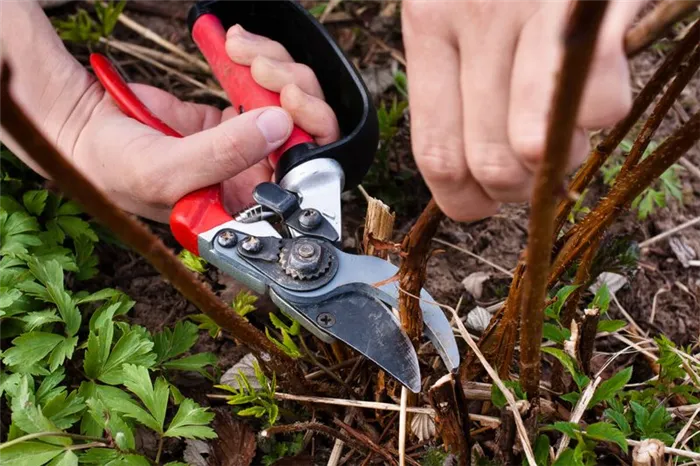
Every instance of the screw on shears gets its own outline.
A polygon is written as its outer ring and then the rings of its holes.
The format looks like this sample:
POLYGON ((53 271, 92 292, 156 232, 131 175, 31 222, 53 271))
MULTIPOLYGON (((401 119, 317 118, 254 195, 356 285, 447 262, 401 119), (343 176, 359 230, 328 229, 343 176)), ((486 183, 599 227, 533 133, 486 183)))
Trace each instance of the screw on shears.
POLYGON ((226 248, 231 248, 236 245, 237 241, 237 237, 235 232, 231 229, 224 229, 219 232, 216 238, 217 242, 221 247, 226 248))

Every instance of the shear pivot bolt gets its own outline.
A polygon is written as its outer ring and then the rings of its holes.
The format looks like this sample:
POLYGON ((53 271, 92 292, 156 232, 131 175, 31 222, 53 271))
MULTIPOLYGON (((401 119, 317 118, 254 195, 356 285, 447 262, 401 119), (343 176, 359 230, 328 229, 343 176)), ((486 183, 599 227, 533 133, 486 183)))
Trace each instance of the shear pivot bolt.
POLYGON ((237 237, 235 231, 230 229, 225 229, 220 231, 217 237, 217 242, 221 247, 226 248, 230 248, 236 245, 237 241, 237 237))
POLYGON ((250 253, 257 253, 262 249, 263 245, 259 238, 252 236, 247 236, 241 244, 242 249, 250 253))
POLYGON ((319 326, 323 328, 327 328, 332 327, 335 323, 335 317, 331 314, 327 312, 322 312, 317 316, 316 321, 319 326))
POLYGON ((310 208, 308 209, 304 209, 299 217, 299 222, 300 226, 306 230, 312 230, 318 227, 321 223, 322 217, 319 211, 315 209, 310 208))

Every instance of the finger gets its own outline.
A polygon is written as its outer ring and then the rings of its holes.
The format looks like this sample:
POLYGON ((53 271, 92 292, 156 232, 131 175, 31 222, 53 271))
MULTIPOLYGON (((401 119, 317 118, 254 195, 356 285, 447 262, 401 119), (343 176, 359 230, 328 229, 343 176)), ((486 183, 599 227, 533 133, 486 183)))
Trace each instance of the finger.
POLYGON ((462 109, 459 76, 459 54, 450 38, 422 29, 426 23, 419 21, 431 6, 421 2, 404 3, 402 16, 407 62, 409 93, 411 97, 411 121, 412 145, 417 165, 441 210, 450 217, 457 220, 467 220, 479 218, 494 213, 498 205, 484 193, 469 172, 464 151, 462 109))
POLYGON ((336 141, 340 137, 340 132, 337 119, 334 112, 326 102, 317 97, 307 94, 295 84, 289 84, 281 89, 280 98, 282 108, 288 111, 292 117, 295 124, 308 133, 314 138, 319 145, 325 145, 336 141))
POLYGON ((588 79, 585 86, 581 107, 578 117, 578 124, 583 127, 594 129, 612 126, 624 117, 630 111, 632 100, 632 95, 628 62, 624 49, 624 35, 644 2, 639 0, 611 2, 602 25, 588 79))
POLYGON ((135 176, 136 192, 144 192, 146 198, 153 199, 155 203, 170 205, 185 194, 200 188, 218 183, 235 176, 264 159, 269 154, 284 143, 291 132, 293 123, 289 114, 281 108, 269 107, 253 110, 223 122, 217 126, 181 139, 162 137, 137 139, 126 152, 138 158, 149 157, 149 164, 135 176))
POLYGON ((225 209, 230 213, 235 214, 251 206, 253 202, 252 194, 256 186, 260 183, 270 181, 272 177, 273 171, 267 159, 264 159, 236 176, 223 182, 222 187, 223 200, 225 209))
POLYGON ((262 56, 258 56, 253 61, 251 67, 251 73, 256 82, 266 89, 280 93, 283 87, 289 84, 294 84, 306 93, 321 99, 324 98, 323 92, 314 72, 311 68, 303 64, 280 61, 262 56))
POLYGON ((293 58, 280 43, 259 35, 248 32, 241 25, 234 25, 229 29, 227 33, 225 46, 227 53, 232 60, 238 64, 250 66, 255 58, 261 56, 284 62, 294 62, 293 58))
POLYGON ((591 148, 589 135, 587 131, 581 128, 576 128, 573 135, 567 169, 570 172, 574 170, 585 160, 589 153, 591 148))
POLYGON ((163 90, 151 86, 139 84, 129 84, 130 88, 149 110, 166 124, 184 136, 208 129, 220 123, 222 111, 212 106, 182 101, 173 95, 163 90))
MULTIPOLYGON (((533 175, 511 148, 507 130, 510 80, 514 53, 521 23, 518 16, 503 11, 499 5, 495 5, 501 15, 501 22, 485 22, 477 29, 464 28, 460 37, 461 77, 466 155, 469 168, 476 180, 491 198, 500 202, 518 202, 528 200, 531 191, 533 175), (490 37, 490 41, 482 41, 481 37, 490 37)), ((520 5, 514 5, 511 9, 519 9, 520 5)))

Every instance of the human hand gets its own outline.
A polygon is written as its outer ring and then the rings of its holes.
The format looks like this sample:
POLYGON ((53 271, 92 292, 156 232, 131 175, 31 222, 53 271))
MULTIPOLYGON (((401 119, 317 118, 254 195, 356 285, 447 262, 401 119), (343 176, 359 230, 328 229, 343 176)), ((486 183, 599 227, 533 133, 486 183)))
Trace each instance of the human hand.
MULTIPOLYGON (((512 2, 438 1, 404 0, 402 13, 404 42, 406 48, 411 114, 412 144, 417 164, 437 203, 446 214, 456 220, 473 220, 494 214, 501 202, 521 202, 529 199, 535 173, 542 162, 549 108, 562 53, 560 39, 571 2, 542 2, 535 0, 512 2)), ((602 26, 584 94, 571 147, 569 164, 571 168, 580 164, 588 152, 589 144, 585 129, 597 129, 614 124, 628 112, 631 102, 628 66, 623 47, 624 34, 644 1, 611 1, 602 26)))
POLYGON ((181 139, 166 136, 124 115, 99 86, 91 86, 87 99, 97 101, 79 133, 72 152, 74 161, 83 172, 125 210, 166 223, 173 204, 183 196, 197 189, 223 182, 224 205, 231 212, 236 212, 252 202, 252 190, 258 183, 270 180, 273 172, 266 156, 284 143, 291 132, 293 122, 306 131, 322 145, 338 139, 339 129, 334 113, 323 100, 323 94, 314 73, 307 66, 295 63, 280 43, 250 33, 235 25, 227 33, 226 49, 233 61, 250 66, 254 79, 263 87, 281 94, 281 108, 265 108, 248 111, 239 116, 232 106, 222 111, 210 106, 183 102, 167 92, 145 85, 131 85, 134 92, 155 115, 185 137, 181 139))

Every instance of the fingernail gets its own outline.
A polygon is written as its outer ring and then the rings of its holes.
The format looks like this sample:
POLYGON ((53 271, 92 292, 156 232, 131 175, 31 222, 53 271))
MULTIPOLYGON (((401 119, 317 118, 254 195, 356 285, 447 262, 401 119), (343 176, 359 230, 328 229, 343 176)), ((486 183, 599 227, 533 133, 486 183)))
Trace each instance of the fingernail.
POLYGON ((289 118, 282 110, 270 109, 265 111, 257 118, 256 123, 259 129, 265 138, 270 143, 275 143, 287 137, 290 131, 290 126, 291 126, 289 118))

